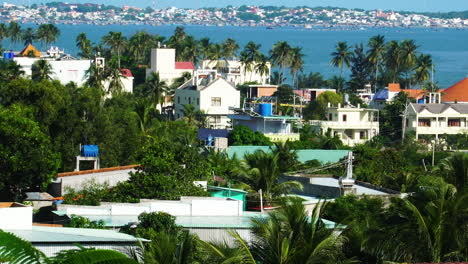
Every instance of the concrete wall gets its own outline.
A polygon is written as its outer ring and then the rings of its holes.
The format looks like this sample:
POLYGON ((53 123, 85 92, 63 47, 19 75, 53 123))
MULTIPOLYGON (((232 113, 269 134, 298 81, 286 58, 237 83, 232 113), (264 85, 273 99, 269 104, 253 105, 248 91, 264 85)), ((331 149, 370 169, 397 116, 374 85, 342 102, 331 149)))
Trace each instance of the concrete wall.
POLYGON ((229 234, 228 230, 232 230, 236 232, 248 243, 253 242, 253 234, 249 228, 238 228, 234 229, 220 228, 184 228, 191 233, 197 235, 202 240, 208 242, 226 242, 230 246, 236 246, 236 240, 229 234))
POLYGON ((32 212, 33 208, 28 206, 22 207, 0 207, 0 229, 7 230, 28 230, 32 228, 32 212))
POLYGON ((110 186, 115 186, 119 182, 123 181, 127 181, 130 177, 129 173, 137 171, 133 169, 126 169, 124 170, 120 170, 97 173, 84 174, 72 176, 60 177, 59 180, 61 180, 61 187, 62 195, 66 194, 66 187, 70 187, 76 190, 81 190, 84 184, 88 183, 94 180, 96 183, 101 184, 107 183, 110 186))

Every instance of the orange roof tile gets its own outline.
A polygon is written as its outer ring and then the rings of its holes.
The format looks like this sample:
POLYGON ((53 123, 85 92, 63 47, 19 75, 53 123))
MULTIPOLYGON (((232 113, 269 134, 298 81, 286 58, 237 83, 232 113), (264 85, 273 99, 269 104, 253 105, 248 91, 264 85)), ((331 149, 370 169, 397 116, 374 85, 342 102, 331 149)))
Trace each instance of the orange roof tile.
POLYGON ((458 82, 450 87, 444 90, 442 96, 442 101, 445 102, 468 102, 468 77, 467 77, 462 80, 458 82))
POLYGON ((30 52, 32 52, 35 58, 40 58, 41 54, 32 44, 28 44, 20 53, 20 55, 25 57, 29 56, 30 52))
POLYGON ((86 170, 82 171, 70 172, 58 173, 57 176, 59 178, 63 177, 80 175, 87 174, 101 173, 106 172, 122 170, 135 169, 141 165, 126 165, 128 166, 124 166, 116 167, 106 168, 94 170, 86 170))
POLYGON ((400 86, 400 84, 398 83, 389 83, 388 86, 388 91, 391 92, 399 92, 401 91, 400 86))

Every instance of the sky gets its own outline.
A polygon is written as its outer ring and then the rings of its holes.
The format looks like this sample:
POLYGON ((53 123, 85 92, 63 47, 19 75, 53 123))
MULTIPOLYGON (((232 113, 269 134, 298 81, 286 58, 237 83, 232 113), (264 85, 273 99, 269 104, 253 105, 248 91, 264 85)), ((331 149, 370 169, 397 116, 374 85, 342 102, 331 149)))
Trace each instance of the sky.
MULTIPOLYGON (((244 4, 249 5, 260 5, 293 6, 304 5, 313 7, 318 6, 333 6, 349 8, 378 9, 388 10, 421 11, 457 11, 468 10, 468 0, 238 0, 234 1, 230 0, 154 0, 156 4, 156 8, 163 8, 173 6, 183 8, 216 7, 223 7, 228 5, 239 6, 244 4)), ((127 5, 142 7, 153 6, 153 0, 135 0, 130 1, 126 0, 61 0, 64 2, 77 3, 75 2, 100 3, 111 4, 120 6, 127 5)), ((43 0, 7 0, 5 1, 19 4, 38 3, 46 2, 43 0)))

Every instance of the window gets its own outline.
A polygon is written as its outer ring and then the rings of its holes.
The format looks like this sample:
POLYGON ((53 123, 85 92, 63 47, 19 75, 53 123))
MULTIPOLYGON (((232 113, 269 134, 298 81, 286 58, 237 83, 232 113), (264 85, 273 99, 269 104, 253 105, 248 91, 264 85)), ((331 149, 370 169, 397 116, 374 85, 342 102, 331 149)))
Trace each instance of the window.
POLYGON ((211 106, 221 106, 221 97, 211 97, 211 106))
POLYGON ((333 120, 333 116, 330 112, 329 115, 328 120, 331 121, 333 120))
POLYGON ((347 120, 347 115, 345 114, 341 117, 343 118, 343 122, 346 122, 347 120))
POLYGON ((451 127, 459 127, 461 126, 461 122, 460 119, 448 119, 448 126, 451 127))
POLYGON ((178 96, 177 99, 177 103, 180 104, 180 96, 178 96))
POLYGON ((221 117, 219 116, 212 116, 211 118, 211 122, 215 124, 217 124, 221 123, 221 117))
POLYGON ((367 132, 365 131, 360 131, 359 134, 359 139, 366 140, 367 138, 367 132))
POLYGON ((197 105, 200 105, 200 98, 197 98, 197 105))
POLYGON ((430 127, 431 125, 430 119, 419 119, 418 122, 418 126, 421 127, 430 127))

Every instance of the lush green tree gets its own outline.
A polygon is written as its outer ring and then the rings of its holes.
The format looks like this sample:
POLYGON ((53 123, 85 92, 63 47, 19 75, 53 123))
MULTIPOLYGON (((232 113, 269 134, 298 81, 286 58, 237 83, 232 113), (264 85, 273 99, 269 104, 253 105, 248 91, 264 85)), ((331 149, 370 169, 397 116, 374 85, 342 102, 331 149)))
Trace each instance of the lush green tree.
POLYGON ((35 33, 33 29, 29 27, 30 28, 25 29, 22 34, 22 38, 24 42, 24 45, 27 46, 28 44, 32 44, 36 37, 35 33))
POLYGON ((270 84, 279 85, 283 83, 286 79, 280 72, 276 71, 273 71, 270 77, 270 84))
POLYGON ((10 47, 11 49, 11 44, 15 44, 22 41, 22 35, 21 26, 16 22, 15 21, 11 21, 8 26, 7 33, 8 36, 10 40, 10 47))
POLYGON ((258 145, 263 146, 272 144, 270 140, 260 132, 256 132, 252 131, 249 127, 241 125, 237 126, 235 126, 233 130, 228 134, 228 139, 229 145, 235 146, 250 145, 258 145))
POLYGON ((291 47, 289 58, 290 62, 289 62, 293 83, 292 87, 296 89, 298 88, 297 83, 297 74, 301 71, 303 70, 304 61, 303 59, 304 55, 302 52, 302 48, 298 47, 293 47, 292 49, 291 47))
POLYGON ((19 78, 23 76, 25 72, 22 69, 22 68, 16 61, 12 60, 1 60, 0 63, 0 81, 6 82, 19 78))
POLYGON ((157 43, 155 43, 154 38, 148 33, 144 31, 137 31, 129 40, 129 51, 132 56, 134 59, 135 63, 144 63, 145 57, 146 56, 147 56, 150 51, 149 51, 152 47, 156 47, 157 43))
POLYGON ((411 88, 410 72, 413 70, 416 64, 417 56, 417 51, 418 47, 415 43, 414 40, 405 40, 400 43, 400 49, 401 61, 405 75, 405 87, 407 88, 411 88))
POLYGON ((385 42, 385 37, 382 35, 377 35, 370 38, 367 45, 369 49, 367 53, 368 57, 368 61, 374 65, 375 72, 374 83, 373 81, 375 91, 377 90, 378 76, 379 71, 381 68, 381 64, 384 60, 385 42))
MULTIPOLYGON (((284 41, 278 41, 278 42, 274 44, 272 49, 270 51, 270 57, 271 59, 273 64, 280 67, 281 71, 281 76, 285 76, 285 69, 290 66, 291 58, 290 60, 291 52, 291 47, 288 42, 284 41)), ((282 85, 282 82, 278 83, 282 85)), ((300 54, 300 50, 299 53, 297 54, 300 54)))
POLYGON ((87 79, 86 84, 92 87, 98 88, 100 91, 104 92, 104 82, 107 78, 106 73, 104 68, 100 66, 95 63, 92 63, 90 67, 86 72, 87 79))
POLYGON ((277 90, 274 94, 274 96, 276 96, 278 100, 278 103, 292 103, 294 100, 294 94, 293 90, 291 86, 286 84, 285 84, 278 86, 277 90))
POLYGON ((340 69, 340 77, 343 77, 343 67, 347 67, 347 69, 350 65, 352 53, 349 49, 349 48, 346 42, 340 42, 342 41, 338 42, 335 48, 335 51, 331 53, 332 59, 330 62, 331 65, 340 69))
POLYGON ((104 44, 110 47, 112 51, 116 53, 117 57, 117 68, 120 69, 121 67, 121 54, 127 44, 127 39, 123 36, 121 32, 116 32, 112 31, 107 34, 107 35, 103 36, 102 41, 104 44))
POLYGON ((451 156, 442 160, 438 167, 434 168, 436 173, 441 175, 445 181, 453 185, 457 188, 457 192, 461 194, 467 193, 468 183, 468 154, 462 153, 456 153, 451 156))
POLYGON ((396 82, 397 78, 399 78, 402 72, 403 61, 402 60, 402 53, 401 48, 398 42, 394 40, 389 42, 388 42, 385 47, 385 65, 387 70, 391 76, 391 80, 394 84, 396 82))
POLYGON ((297 86, 299 89, 304 88, 319 88, 327 86, 327 82, 324 79, 321 73, 317 72, 310 72, 308 75, 304 74, 299 74, 298 77, 297 86))
POLYGON ((270 71, 270 65, 268 59, 265 55, 261 54, 258 59, 258 62, 255 67, 255 72, 259 74, 261 77, 262 78, 269 75, 270 71))
POLYGON ((53 73, 52 67, 50 63, 46 60, 39 60, 35 62, 34 62, 31 68, 32 74, 31 78, 35 81, 47 80, 51 80, 52 78, 51 76, 53 73))
POLYGON ((360 45, 356 45, 353 53, 350 60, 351 62, 351 79, 349 82, 349 86, 350 90, 353 94, 356 93, 357 89, 362 89, 369 81, 369 63, 364 50, 362 42, 360 45))
POLYGON ((8 28, 6 24, 4 23, 0 23, 0 42, 4 40, 4 39, 8 37, 8 28))
POLYGON ((152 72, 148 77, 145 83, 144 94, 152 99, 155 103, 155 104, 159 104, 161 107, 164 102, 165 97, 169 91, 169 89, 165 81, 161 80, 158 72, 152 72))
POLYGON ((66 226, 64 227, 81 228, 101 229, 105 229, 105 224, 103 220, 97 221, 90 221, 88 218, 80 216, 72 215, 69 222, 63 226, 66 226))
POLYGON ((337 105, 338 103, 342 103, 343 99, 341 95, 333 92, 327 91, 325 92, 320 94, 316 99, 316 100, 308 104, 304 110, 304 118, 308 120, 322 120, 326 118, 326 111, 329 103, 332 105, 337 105))
POLYGON ((417 57, 415 65, 413 78, 416 83, 420 85, 421 85, 426 81, 430 79, 430 73, 432 69, 434 66, 431 55, 428 55, 422 54, 417 57))
POLYGON ((291 145, 290 141, 286 141, 286 142, 275 143, 273 150, 273 154, 274 153, 279 156, 278 157, 278 167, 280 172, 294 171, 300 163, 298 160, 298 156, 295 150, 291 149, 291 145))
POLYGON ((25 107, 18 105, 14 105, 9 107, 0 107, 0 155, 3 159, 0 159, 0 200, 7 201, 21 201, 26 191, 40 191, 45 189, 54 176, 59 166, 59 156, 52 149, 50 138, 42 132, 38 124, 32 117, 32 113, 25 107))
POLYGON ((345 87, 346 81, 343 77, 337 76, 333 76, 331 79, 327 80, 327 84, 330 89, 334 89, 338 92, 336 93, 342 93, 345 91, 345 87))
POLYGON ((231 38, 227 38, 222 44, 223 50, 223 57, 227 58, 228 59, 233 58, 237 55, 236 54, 240 47, 239 46, 235 40, 231 38))
MULTIPOLYGON (((251 41, 246 44, 246 45, 243 50, 240 54, 240 60, 244 69, 244 73, 251 72, 251 73, 255 71, 254 66, 257 63, 262 59, 262 56, 260 51, 261 45, 251 41)), ((252 74, 250 74, 249 78, 249 82, 251 80, 252 74)), ((243 77, 246 79, 246 76, 243 77)))
POLYGON ((86 33, 82 32, 76 37, 76 48, 77 46, 80 50, 80 51, 79 55, 84 58, 88 58, 88 59, 92 57, 92 45, 91 40, 88 39, 86 35, 86 33))
POLYGON ((46 46, 57 41, 57 40, 60 35, 60 30, 53 24, 43 24, 38 27, 38 28, 36 32, 37 38, 40 41, 46 46))

